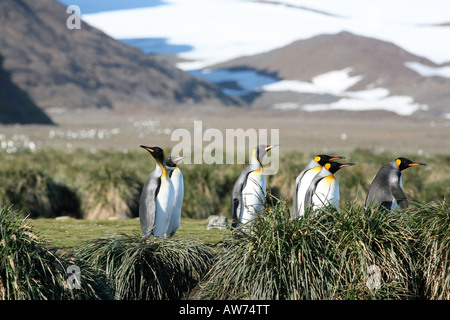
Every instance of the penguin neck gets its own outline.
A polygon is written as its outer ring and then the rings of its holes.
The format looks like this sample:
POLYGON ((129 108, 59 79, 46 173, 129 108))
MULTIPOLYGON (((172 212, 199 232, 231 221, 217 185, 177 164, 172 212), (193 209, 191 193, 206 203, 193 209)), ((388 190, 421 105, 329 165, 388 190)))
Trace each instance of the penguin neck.
POLYGON ((161 172, 161 177, 162 179, 166 179, 169 178, 168 173, 164 165, 165 164, 162 164, 158 162, 156 164, 155 170, 158 170, 156 171, 161 172))
POLYGON ((322 167, 319 173, 319 176, 323 177, 327 177, 330 176, 334 177, 333 174, 324 167, 322 167))
POLYGON ((251 158, 250 165, 253 170, 254 171, 260 173, 262 172, 262 169, 263 167, 259 160, 252 156, 251 158))
POLYGON ((177 168, 175 167, 167 167, 166 170, 169 178, 173 177, 172 176, 172 175, 177 168))
POLYGON ((250 161, 250 165, 252 165, 254 167, 262 168, 262 164, 261 163, 257 158, 256 154, 256 150, 254 150, 251 157, 250 161))
POLYGON ((305 169, 307 170, 317 167, 321 167, 321 165, 317 163, 313 158, 308 164, 305 169))

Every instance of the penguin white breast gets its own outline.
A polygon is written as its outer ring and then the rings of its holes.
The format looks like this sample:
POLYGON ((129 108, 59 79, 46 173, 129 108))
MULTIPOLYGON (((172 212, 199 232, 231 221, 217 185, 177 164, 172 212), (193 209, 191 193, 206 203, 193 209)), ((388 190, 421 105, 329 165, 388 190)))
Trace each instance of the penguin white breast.
POLYGON ((173 236, 178 229, 180 225, 181 212, 184 194, 184 189, 183 176, 181 171, 179 168, 175 168, 172 174, 171 178, 174 188, 174 205, 172 210, 168 227, 167 232, 167 236, 173 236))
POLYGON ((339 209, 340 196, 339 189, 339 185, 333 175, 324 178, 318 183, 315 191, 312 198, 312 202, 314 206, 314 210, 315 209, 332 204, 336 209, 339 209))
POLYGON ((174 189, 176 202, 179 202, 183 197, 184 189, 183 176, 181 171, 179 168, 175 168, 172 174, 171 179, 174 189))
POLYGON ((243 212, 241 220, 242 223, 245 223, 253 219, 256 214, 259 214, 262 209, 265 199, 265 194, 266 188, 264 175, 262 174, 262 170, 257 170, 252 172, 248 175, 246 185, 242 192, 243 208, 243 212))
POLYGON ((156 198, 156 206, 155 227, 153 231, 153 235, 160 237, 165 237, 173 207, 175 199, 174 194, 174 187, 171 180, 165 177, 161 177, 161 181, 160 188, 158 194, 156 198))

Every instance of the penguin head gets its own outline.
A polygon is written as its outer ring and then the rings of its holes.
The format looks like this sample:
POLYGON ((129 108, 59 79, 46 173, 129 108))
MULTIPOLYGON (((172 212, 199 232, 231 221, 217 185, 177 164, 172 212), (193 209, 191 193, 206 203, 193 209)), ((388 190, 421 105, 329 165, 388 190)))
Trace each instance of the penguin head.
POLYGON ((324 154, 320 155, 316 155, 318 156, 314 157, 314 161, 320 165, 323 166, 327 163, 331 162, 332 161, 340 159, 344 159, 346 157, 336 156, 322 155, 324 154))
POLYGON ((328 162, 323 166, 332 174, 336 173, 340 168, 356 165, 353 163, 344 163, 332 162, 328 162))
POLYGON ((187 157, 188 156, 175 157, 171 155, 169 155, 165 158, 166 162, 166 166, 169 167, 176 167, 178 163, 179 162, 183 159, 187 157))
POLYGON ((263 158, 266 154, 269 151, 273 148, 280 145, 276 144, 277 145, 263 145, 261 144, 256 147, 253 152, 253 155, 258 162, 262 164, 262 160, 263 158))
POLYGON ((400 171, 401 171, 408 168, 412 166, 425 166, 426 164, 413 161, 403 157, 398 157, 400 158, 396 158, 395 161, 400 171))
POLYGON ((150 152, 150 153, 154 158, 159 165, 163 165, 165 158, 164 150, 159 147, 149 147, 141 145, 140 147, 145 149, 150 152))

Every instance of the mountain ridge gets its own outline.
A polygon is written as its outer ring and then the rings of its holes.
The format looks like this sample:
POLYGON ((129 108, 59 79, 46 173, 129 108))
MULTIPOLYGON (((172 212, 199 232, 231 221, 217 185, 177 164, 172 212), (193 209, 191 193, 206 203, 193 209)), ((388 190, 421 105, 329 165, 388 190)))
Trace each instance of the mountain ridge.
POLYGON ((308 39, 295 41, 286 46, 266 52, 251 56, 244 56, 208 67, 213 70, 225 69, 250 68, 265 74, 270 74, 282 80, 310 81, 315 77, 329 72, 350 68, 349 77, 361 76, 361 79, 347 89, 353 91, 365 90, 373 86, 387 88, 392 95, 411 96, 417 103, 426 104, 431 108, 427 111, 437 115, 446 111, 450 105, 450 95, 448 91, 450 84, 450 78, 438 76, 422 76, 416 71, 405 65, 406 62, 415 62, 428 67, 436 68, 448 65, 448 63, 439 65, 425 58, 412 54, 392 43, 372 38, 356 35, 349 32, 341 32, 337 34, 323 34, 308 39))
POLYGON ((65 7, 56 0, 3 0, 0 4, 0 52, 4 57, 4 68, 11 73, 12 80, 34 100, 41 108, 62 107, 70 109, 82 108, 141 109, 196 103, 222 106, 242 104, 239 100, 225 95, 214 85, 176 68, 162 58, 145 55, 139 49, 127 46, 115 40, 83 21, 80 29, 69 30, 66 26, 66 21, 69 17, 65 7))

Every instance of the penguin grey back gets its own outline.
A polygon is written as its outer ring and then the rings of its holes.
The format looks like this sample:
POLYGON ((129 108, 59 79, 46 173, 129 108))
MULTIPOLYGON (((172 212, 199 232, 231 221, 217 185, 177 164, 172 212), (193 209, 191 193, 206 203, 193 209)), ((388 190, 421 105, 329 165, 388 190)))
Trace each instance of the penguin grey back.
POLYGON ((144 237, 148 237, 151 235, 151 231, 155 223, 156 209, 156 197, 158 194, 161 182, 162 170, 158 167, 153 171, 147 179, 145 183, 140 197, 139 214, 141 230, 144 237))
POLYGON ((242 202, 242 192, 246 185, 247 181, 248 175, 252 172, 259 169, 258 165, 252 164, 244 169, 241 173, 234 185, 232 192, 231 203, 231 207, 232 227, 236 227, 240 219, 242 202))
POLYGON ((366 208, 372 205, 390 210, 392 209, 395 200, 400 208, 404 208, 408 207, 408 202, 406 196, 401 188, 401 173, 395 161, 395 160, 382 166, 374 178, 369 188, 369 189, 365 204, 366 208))
POLYGON ((396 159, 383 166, 382 166, 374 178, 369 188, 368 194, 366 198, 365 205, 366 209, 370 206, 375 206, 391 210, 395 209, 398 205, 399 209, 404 209, 408 207, 408 200, 402 188, 401 183, 402 178, 401 171, 413 166, 421 166, 427 164, 412 161, 403 157, 400 157, 396 159))

